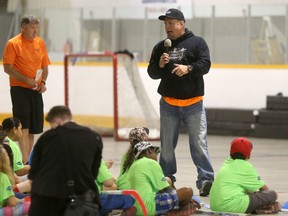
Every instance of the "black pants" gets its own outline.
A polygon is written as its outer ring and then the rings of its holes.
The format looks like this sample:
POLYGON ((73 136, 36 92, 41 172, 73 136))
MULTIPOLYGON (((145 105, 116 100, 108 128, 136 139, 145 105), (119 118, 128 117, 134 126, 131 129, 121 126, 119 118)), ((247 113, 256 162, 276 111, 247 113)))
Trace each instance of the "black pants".
POLYGON ((31 205, 29 211, 29 216, 61 216, 65 213, 64 212, 69 200, 68 199, 64 199, 53 197, 42 196, 37 194, 33 194, 31 198, 31 205))

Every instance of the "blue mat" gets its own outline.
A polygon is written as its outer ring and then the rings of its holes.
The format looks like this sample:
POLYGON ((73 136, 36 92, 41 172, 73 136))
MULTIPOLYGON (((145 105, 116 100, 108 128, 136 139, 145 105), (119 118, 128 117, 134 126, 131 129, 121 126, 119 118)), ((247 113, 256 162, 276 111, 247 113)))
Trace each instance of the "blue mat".
POLYGON ((202 203, 202 201, 200 201, 200 199, 195 196, 192 196, 193 199, 199 203, 202 203))
POLYGON ((281 211, 288 211, 288 201, 284 203, 281 208, 281 211))

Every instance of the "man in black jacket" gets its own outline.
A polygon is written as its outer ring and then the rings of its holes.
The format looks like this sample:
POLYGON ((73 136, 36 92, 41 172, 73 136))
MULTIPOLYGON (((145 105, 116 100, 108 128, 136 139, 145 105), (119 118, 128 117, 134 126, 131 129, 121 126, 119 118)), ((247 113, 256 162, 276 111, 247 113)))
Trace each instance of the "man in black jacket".
POLYGON ((68 202, 68 199, 71 192, 66 182, 72 177, 75 182, 75 187, 74 189, 76 194, 83 194, 90 189, 95 192, 95 202, 99 204, 99 196, 97 187, 95 183, 102 157, 102 151, 103 147, 102 140, 99 134, 87 128, 72 122, 72 115, 70 109, 64 106, 54 106, 49 112, 46 119, 50 124, 52 129, 45 132, 38 140, 35 145, 33 152, 31 169, 28 178, 32 181, 31 204, 29 216, 59 215, 63 215, 68 202))
POLYGON ((203 106, 204 86, 203 75, 208 74, 211 64, 208 46, 203 38, 196 36, 189 30, 185 26, 185 19, 183 13, 177 9, 169 9, 165 15, 161 15, 158 19, 164 21, 167 39, 159 42, 153 49, 148 68, 148 74, 153 79, 161 79, 158 89, 158 93, 162 96, 160 100, 161 151, 160 158, 160 163, 165 175, 176 181, 176 179, 174 175, 177 171, 175 151, 177 145, 181 123, 181 120, 186 127, 189 137, 190 150, 193 161, 197 168, 198 174, 196 185, 201 196, 208 196, 214 179, 214 173, 208 152, 207 139, 207 126, 205 110, 203 106))

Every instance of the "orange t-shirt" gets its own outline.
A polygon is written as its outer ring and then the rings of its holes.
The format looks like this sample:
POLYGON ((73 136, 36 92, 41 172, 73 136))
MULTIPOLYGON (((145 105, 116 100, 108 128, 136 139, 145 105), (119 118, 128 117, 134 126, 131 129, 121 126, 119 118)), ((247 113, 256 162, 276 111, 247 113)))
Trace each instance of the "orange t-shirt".
MULTIPOLYGON (((39 37, 37 37, 32 40, 27 40, 20 34, 19 34, 8 41, 4 51, 3 60, 3 64, 8 64, 13 65, 13 68, 22 74, 30 78, 35 79, 37 70, 41 69, 49 65, 50 61, 47 53, 45 44, 43 40, 39 37)), ((10 86, 19 86, 27 88, 32 88, 26 84, 20 81, 11 77, 10 78, 10 86)), ((41 81, 41 77, 40 77, 38 85, 41 81)))
POLYGON ((174 106, 183 107, 191 105, 196 103, 204 99, 203 98, 202 96, 201 96, 197 96, 199 97, 195 97, 187 99, 177 99, 169 97, 163 97, 164 100, 169 104, 174 106))

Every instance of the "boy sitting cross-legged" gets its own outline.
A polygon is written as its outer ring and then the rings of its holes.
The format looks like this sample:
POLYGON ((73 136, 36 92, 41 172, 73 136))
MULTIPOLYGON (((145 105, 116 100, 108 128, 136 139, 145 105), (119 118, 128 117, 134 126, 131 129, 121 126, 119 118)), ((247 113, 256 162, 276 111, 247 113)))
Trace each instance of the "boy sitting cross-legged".
POLYGON ((247 139, 243 137, 240 137, 232 140, 230 148, 230 157, 226 159, 219 171, 212 186, 210 193, 210 204, 211 210, 216 211, 240 213, 254 213, 267 214, 276 213, 281 210, 281 206, 279 202, 276 202, 277 198, 277 194, 274 190, 270 190, 258 174, 252 164, 249 161, 251 153, 253 147, 251 142, 247 139))

